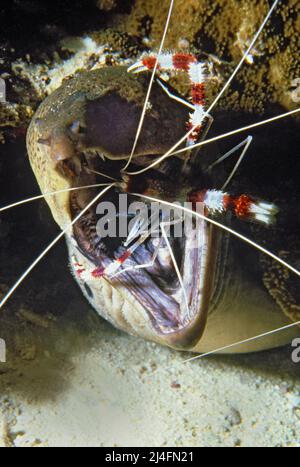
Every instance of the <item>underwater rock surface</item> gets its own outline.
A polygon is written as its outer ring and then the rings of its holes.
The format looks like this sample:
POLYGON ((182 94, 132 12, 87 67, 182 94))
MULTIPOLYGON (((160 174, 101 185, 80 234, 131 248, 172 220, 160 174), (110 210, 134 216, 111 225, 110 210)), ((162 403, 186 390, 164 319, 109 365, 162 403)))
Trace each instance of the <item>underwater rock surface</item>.
MULTIPOLYGON (((161 40, 169 3, 158 0, 141 0, 121 2, 114 0, 94 1, 90 0, 84 10, 80 2, 55 2, 48 7, 28 1, 20 2, 11 10, 16 23, 21 23, 24 34, 28 33, 29 40, 24 44, 10 38, 17 36, 13 29, 3 30, 0 36, 0 47, 3 78, 7 81, 8 97, 12 105, 5 108, 0 102, 1 135, 3 127, 27 126, 33 111, 46 95, 60 85, 61 81, 51 86, 47 86, 48 81, 53 81, 53 69, 60 68, 71 58, 75 56, 74 63, 62 72, 62 79, 83 69, 87 70, 94 66, 115 65, 136 56, 143 51, 157 49, 161 40), (39 23, 34 39, 30 40, 33 21, 39 23), (70 36, 76 36, 77 46, 70 46, 70 36), (95 44, 84 42, 87 37, 91 38, 95 44)), ((279 4, 252 52, 228 91, 218 105, 223 110, 266 113, 271 105, 278 104, 288 109, 295 109, 299 103, 300 71, 300 35, 295 33, 300 30, 300 3, 296 0, 289 0, 279 4)), ((216 94, 241 58, 266 14, 271 3, 266 0, 255 2, 251 0, 177 0, 165 44, 166 49, 190 51, 201 55, 209 54, 215 58, 214 68, 217 78, 209 83, 208 100, 216 94)), ((171 81, 183 94, 188 95, 187 82, 180 77, 171 81)), ((1 12, 3 22, 8 19, 1 12)))
MULTIPOLYGON (((233 87, 222 101, 221 106, 232 110, 263 111, 270 103, 278 103, 289 109, 296 108, 293 90, 300 75, 300 3, 296 0, 288 0, 279 4, 243 68, 236 79, 233 87)), ((212 54, 224 62, 222 76, 227 75, 246 51, 272 3, 266 0, 255 1, 249 0, 179 0, 175 2, 173 15, 164 48, 176 50, 185 47, 195 52, 212 54)), ((150 47, 158 48, 162 36, 169 5, 168 1, 152 0, 136 0, 129 15, 122 15, 113 19, 112 24, 115 28, 137 36, 144 36, 148 38, 150 47)))

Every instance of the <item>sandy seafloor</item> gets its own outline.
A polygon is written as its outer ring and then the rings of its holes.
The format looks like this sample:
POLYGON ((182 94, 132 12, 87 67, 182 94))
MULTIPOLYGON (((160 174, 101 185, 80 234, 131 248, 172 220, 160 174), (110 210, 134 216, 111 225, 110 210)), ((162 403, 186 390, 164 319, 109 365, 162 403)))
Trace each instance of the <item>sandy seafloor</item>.
MULTIPOLYGON (((62 248, 39 268, 31 281, 23 286, 11 308, 6 309, 0 318, 1 337, 7 340, 7 363, 0 365, 0 446, 156 446, 237 446, 300 446, 300 364, 294 364, 291 359, 292 347, 250 355, 216 356, 189 363, 182 363, 191 354, 182 354, 121 333, 96 316, 79 292, 67 269, 65 252, 62 248), (49 304, 44 298, 44 293, 52 298, 49 304)), ((0 261, 5 267, 5 289, 2 290, 2 275, 0 285, 0 297, 39 252, 47 240, 37 213, 22 209, 22 215, 4 222, 1 228, 1 244, 0 261), (17 236, 13 233, 17 228, 21 230, 17 236)), ((3 178, 9 185, 8 193, 17 199, 31 194, 35 183, 29 171, 24 145, 15 149, 19 156, 16 167, 7 169, 10 154, 6 147, 2 146, 3 178)), ((257 72, 247 67, 248 76, 257 72)), ((284 54, 279 59, 287 66, 284 54)), ((258 102, 257 96, 250 86, 251 93, 258 102)), ((280 100, 285 106, 287 97, 280 100)), ((139 2, 147 5, 152 2, 139 2)))
POLYGON ((66 307, 64 315, 54 323, 47 324, 47 320, 31 324, 27 333, 23 330, 19 336, 14 327, 14 355, 11 359, 8 348, 8 363, 0 365, 0 446, 121 446, 125 447, 136 446, 180 446, 300 446, 300 418, 299 365, 292 364, 290 348, 243 356, 218 356, 184 364, 183 360, 188 356, 120 333, 92 313, 78 292, 66 307))

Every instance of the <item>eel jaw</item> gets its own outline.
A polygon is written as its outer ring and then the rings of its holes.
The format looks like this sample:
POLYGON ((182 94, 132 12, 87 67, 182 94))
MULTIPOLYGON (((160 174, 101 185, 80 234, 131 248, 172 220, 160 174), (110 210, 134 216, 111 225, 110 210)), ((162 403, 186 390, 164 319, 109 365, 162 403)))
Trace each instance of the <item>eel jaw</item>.
MULTIPOLYGON (((146 313, 149 319, 144 326, 151 326, 152 334, 156 335, 159 342, 176 349, 192 349, 200 339, 205 329, 214 275, 217 250, 213 245, 214 229, 204 221, 191 224, 189 233, 185 231, 177 252, 178 262, 187 299, 188 306, 169 254, 167 258, 158 258, 154 266, 143 269, 138 269, 133 267, 148 264, 152 258, 154 247, 150 239, 147 244, 139 247, 131 258, 124 265, 126 269, 132 265, 133 269, 115 278, 98 279, 109 281, 112 287, 116 288, 127 301, 137 303, 146 313)), ((121 242, 117 245, 108 245, 99 237, 95 236, 97 219, 94 212, 87 212, 74 227, 74 235, 76 243, 88 262, 90 272, 99 267, 106 267, 123 253, 121 242), (95 237, 91 240, 91 226, 95 237)), ((66 157, 55 157, 56 171, 61 173, 64 178, 68 179, 70 186, 84 186, 96 184, 98 176, 89 174, 89 169, 97 169, 102 162, 85 148, 81 148, 80 159, 75 148, 73 152, 66 151, 66 157)), ((95 196, 94 190, 80 190, 69 194, 69 211, 73 220, 95 196)), ((68 149, 64 139, 52 139, 49 149, 53 149, 53 141, 59 143, 59 149, 68 149)), ((99 314, 109 315, 111 310, 102 311, 97 309, 99 314)), ((110 164, 117 164, 113 161, 104 163, 108 172, 110 164)), ((118 326, 118 322, 112 317, 111 321, 118 326)), ((94 293, 98 293, 96 286, 94 293)), ((142 330, 139 335, 144 336, 142 330)), ((100 178, 100 182, 106 181, 100 178)), ((60 150, 59 154, 64 153, 60 150)))
MULTIPOLYGON (((163 255, 158 257, 154 265, 143 269, 133 268, 150 262, 155 246, 151 238, 146 244, 140 246, 133 255, 125 262, 123 268, 128 271, 113 278, 97 279, 101 281, 106 281, 121 294, 123 298, 134 306, 136 304, 146 312, 149 321, 143 324, 149 326, 159 342, 176 349, 192 349, 200 339, 205 329, 214 276, 216 258, 215 231, 206 221, 200 221, 191 227, 176 246, 174 239, 170 240, 177 251, 177 257, 188 303, 188 307, 180 284, 176 275, 170 255, 165 250, 163 255)), ((86 259, 90 271, 100 267, 106 267, 124 251, 124 247, 120 246, 112 250, 102 245, 101 251, 95 251, 88 233, 85 229, 84 219, 74 226, 74 235, 77 246, 86 259)), ((95 282, 90 282, 89 286, 93 291, 94 295, 100 292, 95 282)), ((114 311, 108 309, 104 311, 97 309, 98 314, 108 316, 114 311)), ((111 321, 118 326, 115 316, 111 316, 111 321)), ((75 193, 70 196, 76 199, 78 195, 75 193)), ((99 246, 100 238, 95 243, 99 246)), ((89 218, 88 226, 92 224, 89 218)), ((142 330, 140 334, 143 337, 142 330)))

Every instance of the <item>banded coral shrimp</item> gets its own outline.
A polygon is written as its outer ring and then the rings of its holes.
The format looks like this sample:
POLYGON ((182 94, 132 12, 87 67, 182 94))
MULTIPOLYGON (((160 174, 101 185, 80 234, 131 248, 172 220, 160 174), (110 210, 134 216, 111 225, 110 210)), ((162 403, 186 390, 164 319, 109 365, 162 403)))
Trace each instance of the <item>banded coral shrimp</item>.
MULTIPOLYGON (((239 68, 243 63, 253 45, 253 41, 250 46, 246 53, 243 57, 243 59, 240 63, 240 64, 236 69, 236 73, 238 72, 239 68)), ((272 8, 269 12, 268 16, 267 16, 265 21, 262 25, 262 27, 258 32, 258 36, 265 24, 265 23, 269 18, 271 14, 277 3, 276 1, 272 8)), ((234 75, 233 74, 231 78, 225 87, 223 89, 223 93, 226 89, 226 86, 229 86, 230 83, 233 79, 234 75)), ((164 159, 173 152, 173 147, 172 150, 168 152, 170 153, 164 154, 163 159, 164 159)), ((3 300, 2 305, 4 305, 9 297, 9 295, 7 295, 3 300)), ((194 128, 192 128, 189 132, 189 134, 193 134, 194 128)), ((146 167, 143 171, 147 171, 150 167, 146 167)), ((26 277, 22 276, 21 281, 25 278, 26 277)), ((11 290, 11 294, 15 289, 15 288, 11 290)), ((19 280, 16 286, 20 284, 19 280)), ((257 36, 255 36, 255 41, 257 37, 257 36)), ((133 172, 131 175, 135 175, 133 172)), ((155 164, 159 163, 157 162, 157 160, 155 164)), ((248 198, 247 202, 247 204, 249 200, 248 198)), ((36 264, 34 262, 33 266, 36 264)), ((239 199, 238 197, 239 201, 242 201, 239 199)), ((81 262, 77 263, 80 264, 80 263, 81 262)))
MULTIPOLYGON (((184 63, 185 60, 189 61, 193 61, 195 59, 193 57, 186 55, 182 55, 179 57, 175 54, 174 56, 168 55, 163 55, 156 61, 156 57, 152 55, 149 59, 147 57, 132 68, 133 70, 140 67, 145 69, 154 67, 154 69, 156 64, 161 68, 177 68, 174 66, 174 62, 180 59, 182 67, 186 69, 188 68, 187 63, 184 63)), ((137 175, 145 172, 156 165, 163 160, 170 154, 172 153, 172 149, 160 159, 154 163, 149 167, 130 174, 133 175, 137 175)), ((131 254, 128 250, 124 255, 117 260, 112 266, 112 271, 123 263, 123 261, 128 259, 128 253, 131 254)), ((250 51, 257 37, 257 34, 246 52, 246 54, 240 64, 241 65, 250 51)), ((192 134, 199 122, 190 130, 189 134, 192 134)), ((100 275, 106 272, 101 269, 100 275)), ((295 268, 292 270, 298 274, 298 272, 295 268)), ((270 13, 273 12, 271 8, 270 13)), ((234 79, 232 75, 231 80, 234 79)), ((126 169, 128 165, 127 162, 126 169)), ((231 175, 229 179, 233 176, 231 175)), ((237 72, 239 68, 238 66, 237 72)), ((275 5, 272 6, 275 7, 275 5)), ((154 198, 151 199, 154 200, 154 198)))
MULTIPOLYGON (((245 399, 250 395, 247 391, 247 383, 242 384, 236 380, 240 377, 240 373, 237 370, 231 371, 227 362, 225 366, 224 363, 227 360, 220 358, 219 362, 224 365, 223 372, 226 367, 227 374, 230 378, 230 384, 231 388, 230 393, 230 397, 228 397, 228 387, 226 390, 226 381, 224 381, 222 377, 221 372, 213 362, 205 362, 208 364, 205 368, 207 373, 203 372, 201 366, 191 369, 189 365, 186 366, 184 370, 184 374, 176 373, 169 373, 172 374, 172 381, 176 379, 172 387, 177 389, 170 390, 169 379, 170 379, 168 373, 166 378, 165 378, 168 382, 166 386, 163 386, 163 391, 158 384, 158 380, 156 379, 155 374, 152 380, 151 389, 152 397, 156 398, 156 400, 162 399, 162 406, 154 405, 151 403, 149 403, 149 398, 145 397, 144 398, 145 392, 142 397, 141 394, 136 390, 142 386, 141 380, 142 382, 145 377, 145 371, 147 373, 147 368, 152 368, 153 359, 160 369, 166 362, 166 360, 160 360, 159 356, 171 355, 167 350, 156 346, 152 346, 149 344, 141 342, 140 340, 127 338, 122 334, 112 332, 107 334, 106 335, 107 339, 104 339, 97 342, 98 348, 97 358, 95 365, 93 369, 93 373, 97 374, 99 370, 99 366, 102 370, 103 366, 103 363, 105 359, 105 355, 101 352, 104 348, 108 355, 110 353, 114 354, 110 358, 106 367, 104 367, 104 371, 101 375, 101 383, 98 378, 92 379, 93 386, 89 387, 88 393, 87 391, 88 396, 86 398, 85 388, 86 390, 85 382, 89 377, 87 371, 81 367, 80 370, 81 376, 80 380, 76 380, 77 392, 79 386, 80 388, 79 392, 75 393, 78 395, 78 401, 83 399, 83 403, 87 406, 92 406, 92 416, 89 416, 89 423, 94 427, 94 433, 92 433, 92 438, 89 429, 85 430, 90 434, 90 439, 95 440, 95 433, 100 431, 102 438, 103 436, 102 423, 98 423, 96 427, 92 424, 94 419, 100 420, 97 417, 97 408, 99 404, 100 397, 101 397, 97 391, 99 387, 103 388, 100 384, 105 384, 106 379, 108 382, 107 386, 104 387, 104 393, 110 398, 110 394, 112 394, 112 398, 115 398, 114 403, 109 406, 109 417, 110 422, 107 422, 108 418, 103 417, 103 411, 101 414, 101 421, 104 419, 103 425, 105 425, 105 429, 107 432, 107 426, 110 426, 110 423, 113 425, 113 421, 111 421, 116 413, 115 408, 116 405, 124 407, 126 404, 124 401, 135 399, 130 408, 130 412, 134 411, 133 407, 138 407, 143 410, 142 414, 145 414, 145 419, 149 413, 149 418, 152 421, 151 426, 151 432, 157 432, 156 418, 156 414, 160 414, 158 416, 168 421, 161 430, 168 443, 168 441, 174 442, 175 438, 175 431, 170 433, 170 427, 173 423, 175 418, 179 418, 183 417, 183 412, 180 408, 181 403, 184 404, 184 415, 188 420, 184 422, 186 432, 193 432, 193 436, 198 436, 197 427, 200 426, 201 434, 201 443, 209 442, 208 437, 206 434, 206 430, 202 428, 208 423, 207 418, 209 418, 209 411, 212 406, 216 412, 222 416, 224 411, 224 407, 228 404, 228 401, 234 401, 238 409, 240 409, 241 402, 245 397, 245 399), (114 365, 116 361, 116 355, 123 359, 121 368, 117 367, 117 371, 119 370, 123 377, 115 379, 111 376, 114 371, 114 365), (124 377, 124 372, 128 374, 128 366, 131 366, 132 372, 129 372, 137 374, 137 378, 133 381, 133 384, 128 387, 126 383, 126 374, 124 377), (176 401, 176 408, 174 411, 174 404, 171 411, 173 413, 168 413, 162 409, 167 406, 169 410, 168 399, 169 397, 173 397, 176 401), (204 379, 208 376, 209 378, 209 385, 205 391, 203 386, 201 386, 201 378, 204 379), (143 365, 146 369, 141 370, 141 375, 139 375, 137 371, 136 373, 135 372, 135 368, 140 369, 139 363, 143 362, 143 365), (205 413, 206 419, 203 424, 201 422, 201 416, 199 415, 199 411, 205 413), (112 341, 115 347, 108 347, 108 338, 112 341), (198 392, 195 392, 195 397, 192 391, 192 386, 199 388, 198 392), (217 391, 218 388, 220 388, 220 392, 222 396, 221 399, 218 398, 217 391), (194 430, 190 429, 192 422, 196 428, 194 430), (98 399, 93 397, 95 393, 100 396, 98 399), (163 393, 163 397, 157 393, 158 390, 163 393), (188 379, 192 372, 193 377, 192 379, 188 379), (138 350, 140 348, 144 352, 141 354, 138 350), (193 418, 192 410, 196 414, 193 418), (199 379, 195 373, 200 375, 199 379), (205 397, 202 395, 209 395, 209 397, 205 397), (197 404, 195 407, 195 398, 197 404), (179 388, 181 383, 182 389, 179 388), (149 404, 149 408, 145 406, 149 404), (239 377, 235 377, 236 374, 239 377), (217 408, 216 405, 220 405, 217 408), (144 400, 146 402, 143 404, 144 400)), ((80 298, 76 295, 76 291, 72 291, 72 281, 67 281, 63 283, 58 283, 54 284, 54 276, 59 275, 60 264, 62 263, 61 258, 65 258, 65 253, 63 249, 59 249, 59 255, 52 259, 48 259, 47 266, 48 271, 50 275, 44 276, 45 275, 36 276, 38 284, 38 289, 41 288, 44 282, 47 286, 47 293, 53 294, 53 300, 60 299, 64 304, 70 300, 70 296, 74 293, 75 298, 76 297, 76 301, 80 301, 80 298), (62 290, 61 295, 58 296, 55 289, 59 287, 62 290)), ((262 360, 260 356, 256 356, 254 357, 249 357, 249 360, 242 360, 247 363, 250 367, 251 363, 256 370, 255 385, 256 385, 255 390, 253 390, 252 396, 256 402, 255 404, 252 404, 257 417, 260 424, 260 419, 257 413, 261 411, 264 417, 267 418, 266 411, 263 411, 262 407, 265 403, 268 408, 268 412, 271 413, 270 405, 270 401, 275 400, 274 404, 278 403, 278 396, 276 399, 276 394, 268 392, 267 397, 263 398, 262 395, 262 391, 259 387, 260 383, 260 377, 259 364, 255 363, 262 360)), ((69 352, 74 356, 75 347, 77 350, 78 344, 78 339, 74 338, 74 334, 68 334, 68 329, 73 326, 71 321, 67 324, 69 325, 64 328, 65 335, 61 336, 60 347, 58 347, 58 352, 55 352, 54 347, 52 349, 49 345, 48 351, 51 350, 57 359, 56 364, 62 367, 61 363, 57 363, 64 359, 65 355, 63 352, 60 354, 61 349, 68 345, 68 342, 71 342, 72 351, 69 352), (64 345, 61 345, 63 341, 64 345), (60 356, 63 355, 63 357, 60 356)), ((268 191, 269 186, 266 186, 265 192, 257 192, 258 187, 254 185, 256 185, 258 175, 261 185, 269 178, 266 179, 266 173, 258 174, 256 168, 255 175, 255 179, 249 191, 250 192, 256 195, 260 195, 264 199, 269 200, 273 200, 273 198, 268 191)), ((31 260, 33 256, 40 254, 41 249, 42 245, 39 245, 36 240, 34 244, 34 248, 38 248, 35 254, 30 248, 30 243, 25 242, 26 239, 24 239, 23 248, 25 247, 28 251, 27 252, 26 260, 24 266, 18 266, 18 271, 24 269, 31 260)), ((278 151, 275 153, 278 154, 278 159, 280 156, 280 152, 279 147, 281 146, 280 139, 284 140, 284 135, 285 133, 283 129, 284 125, 284 122, 292 126, 293 124, 288 120, 284 120, 279 121, 277 126, 274 128, 278 129, 278 135, 280 132, 280 138, 273 142, 275 146, 278 146, 278 151)), ((53 371, 53 365, 51 369, 51 362, 53 363, 51 359, 49 365, 49 357, 42 361, 42 365, 46 368, 50 367, 49 374, 50 378, 45 378, 46 380, 44 387, 48 384, 51 387, 51 381, 56 377, 58 372, 53 371)), ((283 360, 285 365, 290 355, 285 355, 281 360, 279 352, 274 352, 274 363, 273 368, 275 368, 278 373, 283 367, 282 359, 283 360), (276 369, 280 366, 280 370, 276 369)), ((242 171, 240 171, 237 177, 235 177, 233 181, 239 181, 242 187, 237 187, 236 191, 240 193, 246 191, 247 191, 249 186, 247 180, 240 181, 242 175, 242 171), (242 191, 239 189, 242 188, 242 191)), ((167 366, 171 367, 177 362, 181 362, 183 358, 186 358, 186 354, 181 358, 179 353, 172 352, 172 360, 167 360, 167 366)), ((40 385, 36 381, 43 378, 46 372, 47 371, 41 372, 37 373, 29 373, 28 378, 32 379, 37 387, 40 388, 40 385), (42 378, 40 377, 42 373, 42 378)), ((65 380, 71 381, 71 383, 74 381, 72 377, 70 379, 70 372, 66 367, 70 363, 67 359, 67 365, 64 365, 63 370, 65 376, 65 380)), ((33 223, 32 230, 35 231, 31 234, 35 234, 35 232, 38 228, 38 222, 27 210, 27 217, 31 218, 33 223)), ((269 143, 268 145, 266 141, 266 146, 264 149, 264 145, 259 146, 263 152, 264 156, 270 146, 274 152, 275 149, 270 141, 273 139, 268 137, 269 143)), ((88 367, 88 360, 92 358, 86 345, 83 352, 88 357, 84 363, 85 368, 88 367)), ((263 229, 264 234, 267 240, 266 247, 270 249, 269 240, 268 238, 271 231, 270 229, 263 229)), ((62 411, 64 419, 64 426, 71 427, 68 424, 69 419, 66 412, 62 411)), ((30 393, 31 401, 33 400, 32 392, 36 398, 36 392, 33 383, 30 387, 31 395, 30 393)), ((230 141, 230 145, 226 146, 224 150, 223 149, 217 154, 223 154, 232 146, 230 141)), ((295 416, 290 413, 290 423, 295 425, 295 416)), ((59 406, 59 402, 56 397, 56 402, 57 406, 55 408, 57 414, 57 410, 62 410, 62 406, 59 406)), ((28 364, 26 364, 22 372, 23 374, 27 375, 28 371, 28 364)), ((239 226, 235 225, 237 231, 247 224, 239 223, 239 226)), ((23 176, 24 172, 20 170, 13 172, 19 174, 19 178, 23 176)), ((24 282, 24 287, 18 291, 20 292, 24 289, 32 285, 24 282)), ((118 422, 124 415, 117 412, 116 418, 118 418, 118 422)), ((43 236, 42 239, 40 237, 38 240, 40 242, 44 241, 45 243, 49 241, 43 236)), ((86 442, 86 438, 84 438, 84 434, 82 432, 80 442, 86 442)), ((83 412, 83 417, 80 416, 81 419, 79 425, 82 427, 83 418, 86 413, 87 412, 83 412)), ((28 197, 32 190, 33 182, 28 188, 28 197)), ((21 248, 21 244, 16 245, 17 251, 19 255, 21 248)), ((42 333, 38 327, 38 331, 35 327, 35 334, 41 335, 42 333)), ((278 429, 278 433, 282 433, 282 431, 275 422, 276 431, 278 429)), ((43 335, 44 336, 52 331, 48 327, 43 335)), ((254 433, 256 432, 253 428, 254 424, 253 426, 249 428, 249 432, 254 433)), ((21 221, 26 222, 26 214, 24 214, 24 218, 16 220, 21 221)), ((240 254, 245 254, 245 250, 244 247, 241 247, 240 254)), ((60 430, 59 436, 62 438, 66 435, 60 430)), ((186 436, 182 440, 175 441, 183 444, 186 439, 186 436)), ((20 390, 20 382, 15 382, 16 387, 20 390)), ((44 417, 48 419, 47 415, 50 414, 45 414, 45 408, 42 412, 44 417)), ((82 302, 77 306, 85 310, 82 302)), ((94 325, 97 332, 99 331, 99 328, 94 321, 94 325)), ((48 390, 43 393, 54 395, 51 391, 48 390)), ((229 174, 232 167, 232 160, 229 164, 229 174)), ((22 181, 23 180, 19 179, 18 188, 22 185, 22 181)), ((249 123, 257 120, 253 117, 251 117, 249 123)), ((69 406, 67 401, 64 398, 63 403, 69 406)), ((130 429, 131 423, 128 421, 128 432, 130 429)), ((285 211, 280 210, 279 218, 285 211)), ((276 420, 278 420, 278 406, 276 407, 277 411, 276 412, 277 416, 276 420)), ((212 424, 212 431, 215 430, 215 426, 216 425, 212 424)), ((176 427, 176 431, 178 431, 178 426, 175 422, 174 425, 176 427)), ((260 439, 262 436, 261 431, 259 428, 259 433, 260 439)), ((221 134, 225 128, 219 128, 221 134)), ((248 156, 248 160, 252 158, 252 155, 250 151, 250 156, 248 156)), ((22 376, 16 376, 16 380, 19 378, 20 381, 22 376)), ((120 444, 124 443, 124 439, 121 438, 120 444)), ((276 201, 279 200, 280 202, 280 197, 276 196, 276 201)), ((13 279, 10 275, 10 282, 13 283, 13 279)), ((164 441, 159 438, 159 442, 162 444, 164 441)), ((22 322, 18 322, 18 326, 22 326, 22 322)), ((153 444, 158 443, 157 439, 154 440, 153 444)), ((240 122, 235 122, 237 128, 240 122)), ((281 435, 278 434, 277 433, 277 441, 281 435)), ((72 410, 72 417, 74 417, 74 410, 72 410)), ((59 387, 62 381, 59 378, 59 387)), ((63 278, 68 277, 67 272, 63 278)), ((23 207, 21 207, 20 212, 23 212, 23 207)), ((4 312, 8 309, 6 308, 1 311, 4 312)), ((285 418, 287 413, 285 410, 284 416, 285 418)), ((294 131, 298 128, 293 126, 294 131)), ((270 137, 273 133, 273 138, 275 133, 271 132, 270 137)), ((281 375, 287 374, 282 371, 281 375)), ((271 438, 267 438, 268 435, 264 435, 268 440, 271 438)), ((53 232, 53 238, 56 233, 57 232, 53 232)), ((28 351, 28 358, 30 358, 30 354, 28 351)), ((231 435, 229 433, 228 437, 231 439, 231 435)), ((18 300, 16 293, 15 300, 18 300)), ((277 116, 277 111, 273 113, 277 116)), ((247 164, 246 160, 244 160, 244 164, 247 164)), ((290 258, 285 258, 292 262, 290 258)), ((11 202, 8 198, 7 203, 11 202)), ((243 409, 240 413, 244 414, 243 409)), ((74 318, 74 315, 70 315, 73 317, 70 321, 74 318)), ((71 364, 74 365, 74 359, 71 364)), ((190 440, 188 442, 190 443, 194 440, 190 440)), ((285 424, 287 424, 286 418, 285 419, 285 424)), ((272 173, 276 171, 274 168, 272 173)), ((31 317, 27 314, 27 318, 31 317)), ((34 320, 32 316, 32 324, 34 320)), ((1 380, 3 380, 3 376, 1 376, 1 380)), ((279 391, 283 391, 282 387, 279 391)), ((140 436, 144 436, 142 432, 140 436)), ((263 131, 266 132, 263 126, 263 131)), ((270 158, 271 148, 270 153, 268 152, 270 158)), ((265 381, 262 385, 265 386, 265 381)), ((133 420, 130 417, 129 421, 133 420)), ((150 437, 149 439, 153 440, 154 439, 150 437)), ((278 203, 280 206, 281 208, 281 203, 278 203)), ((278 250, 274 248, 273 251, 278 250)), ((141 427, 139 424, 139 431, 141 427)), ((146 431, 148 434, 149 436, 149 431, 146 431)), ((21 226, 16 223, 15 225, 21 226)), ((292 138, 288 141, 292 141, 292 138)), ((264 137, 264 143, 266 140, 264 137)), ((104 180, 100 180, 104 183, 104 180)), ((12 211, 6 211, 10 213, 12 211)), ((89 327, 89 333, 91 330, 89 327)), ((248 415, 248 412, 244 412, 248 415)), ((267 181, 265 184, 268 185, 267 181)), ((243 375, 240 379, 242 380, 243 375)), ((237 443, 236 439, 234 442, 237 443)), ((231 129, 229 127, 228 131, 231 129)), ((12 193, 15 195, 17 193, 12 193)), ((288 203, 290 207, 292 206, 288 203)), ((7 304, 12 303, 12 301, 7 304)), ((148 441, 150 445, 150 441, 148 440, 148 441)), ((222 180, 225 181, 225 178, 222 180)), ((293 223, 290 224, 293 226, 293 223)), ((87 314, 90 316, 90 313, 87 314)), ((7 314, 4 315, 7 317, 7 314)), ((26 316, 24 313, 23 316, 26 316)), ((31 325, 34 327, 34 324, 31 325)), ((63 382, 66 384, 66 381, 63 382)), ((258 426, 261 428, 261 425, 258 426)), ((247 165, 247 169, 249 166, 247 165)), ((75 390, 76 388, 72 388, 75 390)), ((282 395, 282 399, 284 398, 282 395)), ((246 127, 246 121, 245 124, 246 127)), ((292 166, 295 167, 295 165, 292 166)), ((282 189, 282 187, 279 188, 282 189)), ((289 209, 289 207, 286 208, 289 209)), ((103 328, 100 329, 103 330, 103 328)), ((251 398, 248 399, 251 400, 251 398)))

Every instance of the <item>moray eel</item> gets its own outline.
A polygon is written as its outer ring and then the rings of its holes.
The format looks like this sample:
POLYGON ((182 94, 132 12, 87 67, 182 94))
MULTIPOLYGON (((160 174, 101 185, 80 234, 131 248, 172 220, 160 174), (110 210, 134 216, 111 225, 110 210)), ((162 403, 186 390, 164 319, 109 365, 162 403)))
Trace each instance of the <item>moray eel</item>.
MULTIPOLYGON (((92 277, 83 279, 74 269, 75 263, 88 272, 108 265, 125 250, 121 238, 100 238, 97 233, 97 206, 92 206, 66 235, 73 274, 86 298, 101 316, 123 331, 177 349, 206 352, 244 340, 291 323, 253 272, 253 266, 248 268, 241 249, 237 248, 235 239, 204 221, 191 227, 181 240, 170 238, 180 269, 189 305, 189 313, 182 298, 181 286, 171 264, 170 255, 160 252, 153 266, 142 269, 132 269, 112 279, 92 277)), ((123 66, 84 72, 68 80, 41 104, 32 121, 27 136, 27 147, 31 165, 43 194, 59 190, 99 183, 107 183, 107 179, 98 173, 120 179, 121 170, 130 155, 146 94, 148 78, 131 76, 123 66)), ((142 168, 169 149, 186 132, 185 123, 188 119, 186 108, 170 99, 158 85, 154 84, 143 128, 137 146, 133 163, 136 168, 142 168)), ((45 197, 55 220, 62 229, 66 229, 77 215, 96 196, 100 189, 90 188, 45 197)), ((184 176, 184 161, 173 157, 159 167, 155 177, 167 180, 179 200, 184 200, 184 188, 188 185, 212 183, 198 166, 184 176)), ((227 352, 251 352, 284 345, 300 334, 298 329, 292 329, 230 348, 227 352)), ((135 267, 149 262, 155 250, 154 239, 147 239, 125 265, 135 267)), ((111 201, 117 206, 116 217, 121 218, 122 214, 118 205, 118 196, 122 189, 122 182, 106 193, 102 201, 111 201)), ((133 182, 154 188, 156 182, 149 181, 153 175, 147 173, 133 182)), ((250 253, 251 261, 257 261, 256 253, 250 253)))

